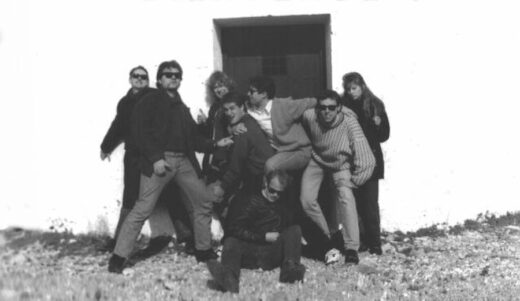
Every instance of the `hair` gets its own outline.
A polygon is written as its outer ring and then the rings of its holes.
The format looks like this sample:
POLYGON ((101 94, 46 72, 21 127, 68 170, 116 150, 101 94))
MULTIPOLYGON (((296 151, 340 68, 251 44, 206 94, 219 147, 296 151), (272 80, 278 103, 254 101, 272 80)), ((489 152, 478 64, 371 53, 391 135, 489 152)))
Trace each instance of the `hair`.
POLYGON ((140 65, 135 67, 130 70, 129 75, 131 77, 135 71, 140 69, 144 71, 148 77, 148 72, 146 68, 144 66, 140 65))
POLYGON ((243 107, 248 99, 248 96, 240 93, 234 92, 230 92, 224 96, 221 102, 222 104, 231 103, 235 103, 237 106, 242 107, 243 107))
POLYGON ((270 185, 268 184, 275 178, 279 178, 277 179, 281 182, 280 183, 284 188, 285 189, 291 183, 292 179, 290 175, 285 171, 280 169, 276 169, 270 171, 265 175, 266 185, 270 185))
POLYGON ((214 92, 214 88, 217 83, 219 83, 225 86, 231 92, 235 91, 237 86, 234 80, 232 79, 222 71, 214 71, 209 77, 206 81, 206 100, 207 104, 211 106, 214 103, 219 101, 214 92))
POLYGON ((369 118, 373 118, 375 116, 381 116, 385 111, 384 103, 376 96, 372 92, 368 87, 365 82, 362 76, 357 72, 351 72, 344 74, 343 79, 344 97, 351 103, 354 101, 351 96, 347 92, 348 86, 351 84, 355 84, 361 87, 362 91, 361 100, 364 113, 365 117, 369 118))
POLYGON ((265 92, 267 93, 267 97, 270 99, 274 98, 276 91, 276 87, 274 81, 271 77, 263 76, 257 76, 250 79, 250 85, 256 88, 260 94, 261 93, 265 92))
POLYGON ((182 68, 180 65, 176 60, 172 60, 170 61, 165 61, 160 64, 157 71, 156 80, 159 81, 161 77, 164 70, 168 68, 174 68, 179 70, 181 76, 182 78, 183 72, 182 68))
POLYGON ((316 96, 318 103, 323 100, 327 99, 331 99, 335 100, 338 105, 341 105, 340 100, 340 96, 336 91, 332 90, 325 90, 316 96))

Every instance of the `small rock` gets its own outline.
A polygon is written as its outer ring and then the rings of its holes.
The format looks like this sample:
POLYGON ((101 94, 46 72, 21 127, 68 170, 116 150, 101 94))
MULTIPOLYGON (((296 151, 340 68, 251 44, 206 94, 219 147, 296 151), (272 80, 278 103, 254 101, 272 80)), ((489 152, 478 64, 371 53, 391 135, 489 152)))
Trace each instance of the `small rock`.
POLYGON ((366 275, 370 274, 374 274, 378 273, 378 271, 376 267, 363 263, 361 263, 356 266, 358 272, 366 275))
POLYGON ((384 243, 386 244, 383 244, 381 248, 382 248, 383 253, 394 253, 396 250, 394 246, 389 243, 384 243))
POLYGON ((168 280, 163 283, 165 288, 169 290, 174 290, 178 289, 178 284, 174 281, 168 280))
POLYGON ((25 262, 29 261, 26 255, 21 253, 18 253, 11 258, 10 263, 14 265, 21 264, 25 263, 25 262))
POLYGON ((512 225, 509 225, 504 228, 506 228, 508 233, 513 233, 517 234, 520 233, 520 227, 512 225))
POLYGON ((134 275, 135 274, 135 270, 131 268, 127 268, 123 270, 122 274, 127 277, 130 277, 134 275))
POLYGON ((75 239, 70 239, 68 243, 71 244, 75 243, 78 241, 75 239))
POLYGON ((406 256, 410 255, 410 254, 413 249, 411 246, 402 246, 404 247, 399 247, 397 248, 397 252, 402 253, 400 254, 408 255, 406 256))

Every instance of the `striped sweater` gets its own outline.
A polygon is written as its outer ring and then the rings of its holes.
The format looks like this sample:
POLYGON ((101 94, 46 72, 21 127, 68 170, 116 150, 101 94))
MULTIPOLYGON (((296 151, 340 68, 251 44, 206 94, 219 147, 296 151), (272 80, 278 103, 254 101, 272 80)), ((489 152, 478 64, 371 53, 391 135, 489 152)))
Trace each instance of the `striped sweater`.
POLYGON ((327 127, 323 126, 319 123, 315 109, 310 109, 305 112, 303 116, 303 123, 309 135, 312 145, 312 158, 323 167, 328 169, 334 172, 347 169, 351 171, 353 183, 358 186, 362 185, 370 178, 375 166, 375 159, 367 140, 363 133, 354 113, 348 109, 343 108, 343 112, 339 113, 336 120, 331 127, 327 127))

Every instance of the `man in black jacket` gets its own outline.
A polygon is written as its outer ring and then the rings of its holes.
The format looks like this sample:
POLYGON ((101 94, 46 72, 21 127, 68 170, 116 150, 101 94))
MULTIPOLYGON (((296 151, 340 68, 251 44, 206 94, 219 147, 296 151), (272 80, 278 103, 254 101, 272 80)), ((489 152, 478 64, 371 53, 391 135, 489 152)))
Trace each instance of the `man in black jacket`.
POLYGON ((178 92, 182 77, 182 69, 177 61, 172 60, 161 63, 157 71, 158 90, 146 95, 138 104, 134 111, 133 122, 134 132, 133 136, 140 151, 140 159, 141 181, 139 197, 134 207, 123 223, 113 254, 109 262, 108 271, 116 273, 121 273, 145 221, 150 215, 164 187, 172 180, 176 183, 186 196, 186 209, 192 208, 190 213, 193 224, 195 239, 195 254, 198 261, 206 261, 211 258, 218 258, 211 247, 211 234, 210 229, 212 204, 214 198, 200 178, 200 167, 195 156, 195 151, 212 151, 216 146, 223 147, 231 144, 232 140, 228 138, 215 141, 201 137, 196 130, 196 124, 192 117, 188 107, 183 102, 178 92))
MULTIPOLYGON (((132 139, 131 128, 131 116, 136 103, 145 95, 155 90, 149 87, 149 78, 147 70, 142 66, 138 66, 131 69, 129 80, 131 87, 123 98, 122 97, 117 106, 117 113, 113 121, 102 142, 100 156, 102 160, 108 159, 110 162, 110 155, 120 143, 125 143, 124 168, 124 185, 122 205, 114 237, 116 241, 123 221, 134 206, 138 196, 139 191, 140 173, 138 165, 139 156, 137 147, 132 139)), ((114 242, 109 243, 108 248, 113 249, 114 242)))
POLYGON ((221 261, 213 260, 207 261, 208 269, 221 290, 238 293, 239 287, 240 270, 242 267, 252 269, 261 268, 265 270, 271 270, 281 265, 279 281, 286 283, 292 283, 303 280, 305 268, 300 262, 301 256, 301 230, 298 225, 292 224, 291 213, 282 195, 290 180, 286 172, 281 170, 273 170, 266 175, 262 190, 251 195, 245 200, 247 204, 240 213, 231 221, 224 243, 221 261))

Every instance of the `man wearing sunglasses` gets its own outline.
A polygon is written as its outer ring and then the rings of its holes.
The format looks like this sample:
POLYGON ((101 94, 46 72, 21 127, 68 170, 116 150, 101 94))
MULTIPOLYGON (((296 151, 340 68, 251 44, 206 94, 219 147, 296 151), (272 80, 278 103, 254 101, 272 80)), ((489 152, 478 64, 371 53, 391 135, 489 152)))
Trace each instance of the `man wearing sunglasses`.
MULTIPOLYGON (((101 144, 101 150, 100 154, 101 160, 110 159, 110 155, 119 144, 125 142, 124 169, 124 185, 122 205, 114 237, 117 239, 121 225, 124 220, 133 207, 138 196, 139 189, 140 173, 138 165, 139 157, 137 148, 131 134, 131 116, 134 108, 139 99, 154 90, 149 85, 148 73, 144 66, 138 66, 131 69, 129 75, 129 82, 131 86, 126 95, 118 102, 116 115, 101 144)), ((116 240, 109 242, 107 249, 113 249, 116 240)))
POLYGON ((156 79, 158 90, 146 95, 135 108, 133 118, 133 131, 140 154, 141 182, 138 199, 135 205, 123 223, 113 254, 109 261, 108 271, 116 273, 121 273, 145 221, 151 214, 163 189, 172 180, 182 191, 184 204, 188 211, 193 224, 195 244, 195 256, 198 261, 204 261, 218 257, 211 247, 211 233, 210 229, 213 195, 207 188, 200 177, 200 167, 194 151, 211 152, 216 147, 224 147, 233 143, 232 139, 226 138, 216 141, 202 137, 198 133, 195 122, 188 108, 182 100, 178 92, 182 79, 182 68, 176 60, 162 62, 159 66, 156 79))
MULTIPOLYGON (((375 158, 354 113, 346 108, 342 108, 339 102, 340 96, 335 91, 327 90, 318 97, 318 103, 315 109, 307 110, 303 115, 303 124, 309 134, 312 145, 312 157, 303 174, 300 197, 303 209, 309 218, 316 224, 329 240, 326 244, 326 249, 332 249, 331 231, 318 202, 318 193, 325 174, 330 175, 336 192, 335 204, 337 216, 332 216, 342 224, 342 235, 344 243, 345 264, 357 264, 359 260, 357 252, 360 244, 359 237, 358 218, 355 200, 352 189, 361 185, 369 179, 375 166, 375 158)), ((331 221, 330 225, 338 225, 336 221, 331 221)))
POLYGON ((280 266, 279 282, 291 283, 304 280, 305 266, 301 264, 301 228, 297 225, 293 224, 291 216, 292 210, 288 208, 287 200, 284 193, 290 181, 288 174, 282 170, 270 171, 265 177, 262 190, 252 194, 242 201, 246 204, 240 214, 232 220, 224 241, 221 262, 214 260, 209 260, 207 264, 209 271, 221 290, 238 294, 240 273, 240 268, 271 270, 280 266))

